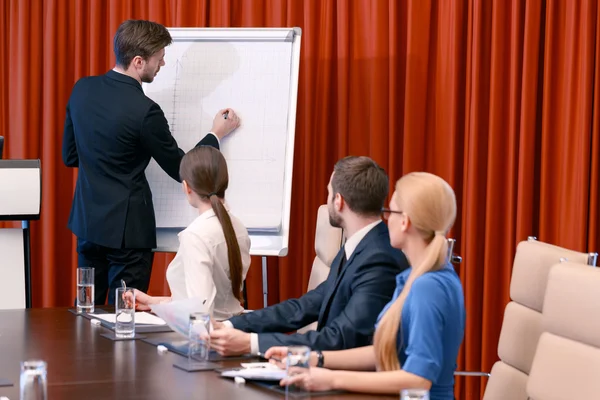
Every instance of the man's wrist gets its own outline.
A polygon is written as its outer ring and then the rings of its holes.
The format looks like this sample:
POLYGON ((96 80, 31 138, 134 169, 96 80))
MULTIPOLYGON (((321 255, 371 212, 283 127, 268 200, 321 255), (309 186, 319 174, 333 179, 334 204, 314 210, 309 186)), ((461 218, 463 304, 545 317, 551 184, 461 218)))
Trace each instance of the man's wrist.
POLYGON ((258 355, 260 350, 259 345, 258 334, 254 333, 249 333, 249 343, 250 347, 249 352, 253 355, 258 355))
POLYGON ((233 324, 228 320, 224 320, 222 321, 221 321, 223 325, 227 328, 234 328, 233 324))
POLYGON ((226 135, 220 135, 214 130, 212 130, 207 133, 215 136, 220 146, 220 140, 226 135))

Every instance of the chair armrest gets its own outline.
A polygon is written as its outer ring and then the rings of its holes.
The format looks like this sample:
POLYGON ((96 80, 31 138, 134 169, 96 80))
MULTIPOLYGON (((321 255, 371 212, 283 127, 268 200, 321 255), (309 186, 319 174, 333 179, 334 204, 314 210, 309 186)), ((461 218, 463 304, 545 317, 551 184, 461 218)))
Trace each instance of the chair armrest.
POLYGON ((478 377, 489 377, 492 375, 489 373, 484 372, 464 371, 455 371, 454 374, 456 376, 478 377))

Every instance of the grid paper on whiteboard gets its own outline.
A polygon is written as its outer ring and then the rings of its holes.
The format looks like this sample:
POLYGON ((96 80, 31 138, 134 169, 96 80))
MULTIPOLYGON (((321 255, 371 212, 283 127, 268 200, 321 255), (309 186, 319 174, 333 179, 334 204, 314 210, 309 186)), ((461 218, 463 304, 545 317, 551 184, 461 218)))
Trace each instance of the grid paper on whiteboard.
MULTIPOLYGON (((282 218, 284 194, 284 174, 290 87, 292 42, 176 42, 166 48, 165 63, 152 84, 144 84, 145 94, 159 104, 164 112, 173 135, 182 149, 187 152, 210 131, 214 117, 220 109, 231 107, 241 117, 242 126, 221 141, 221 150, 228 162, 229 184, 225 197, 232 213, 240 218, 249 230, 279 230, 282 218)), ((146 171, 152 192, 158 227, 185 227, 199 214, 189 205, 179 183, 173 180, 152 160, 146 171)))

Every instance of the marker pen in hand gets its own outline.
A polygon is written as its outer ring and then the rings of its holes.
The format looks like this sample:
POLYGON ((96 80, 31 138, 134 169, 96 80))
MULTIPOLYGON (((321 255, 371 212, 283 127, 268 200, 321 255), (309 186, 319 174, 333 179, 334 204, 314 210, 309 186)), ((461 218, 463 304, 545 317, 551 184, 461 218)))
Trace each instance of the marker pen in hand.
POLYGON ((228 117, 229 112, 227 111, 226 111, 222 114, 224 119, 227 119, 228 117))

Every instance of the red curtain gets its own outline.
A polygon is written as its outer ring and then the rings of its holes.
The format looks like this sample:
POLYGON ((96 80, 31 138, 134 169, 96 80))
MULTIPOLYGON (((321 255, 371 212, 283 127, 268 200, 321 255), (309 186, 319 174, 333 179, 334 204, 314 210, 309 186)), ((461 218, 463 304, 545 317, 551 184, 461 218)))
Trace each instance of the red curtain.
MULTIPOLYGON (((64 306, 72 304, 76 261, 74 239, 66 226, 77 172, 63 166, 60 154, 65 106, 73 83, 82 76, 105 73, 114 63, 111 40, 119 23, 128 18, 151 19, 171 27, 206 26, 259 27, 298 26, 303 29, 297 120, 290 247, 288 258, 269 260, 269 300, 270 304, 304 293, 314 256, 314 232, 317 207, 326 201, 326 185, 335 161, 348 154, 369 155, 386 168, 393 182, 408 171, 425 170, 438 174, 449 181, 458 195, 459 215, 451 233, 464 260, 459 268, 465 291, 468 320, 465 340, 459 359, 459 369, 489 371, 497 358, 496 346, 508 293, 515 244, 533 234, 541 240, 580 251, 600 250, 600 169, 599 100, 599 11, 597 1, 489 0, 440 1, 420 0, 108 0, 1 0, 0 53, 6 56, 0 67, 0 135, 6 136, 6 158, 41 158, 43 174, 42 219, 32 225, 33 295, 34 306, 64 306)), ((248 278, 250 307, 262 307, 260 259, 255 258, 248 278)), ((168 291, 163 274, 172 255, 157 255, 150 290, 157 295, 168 291)), ((479 398, 485 386, 477 379, 458 380, 457 397, 464 399, 479 398)))

